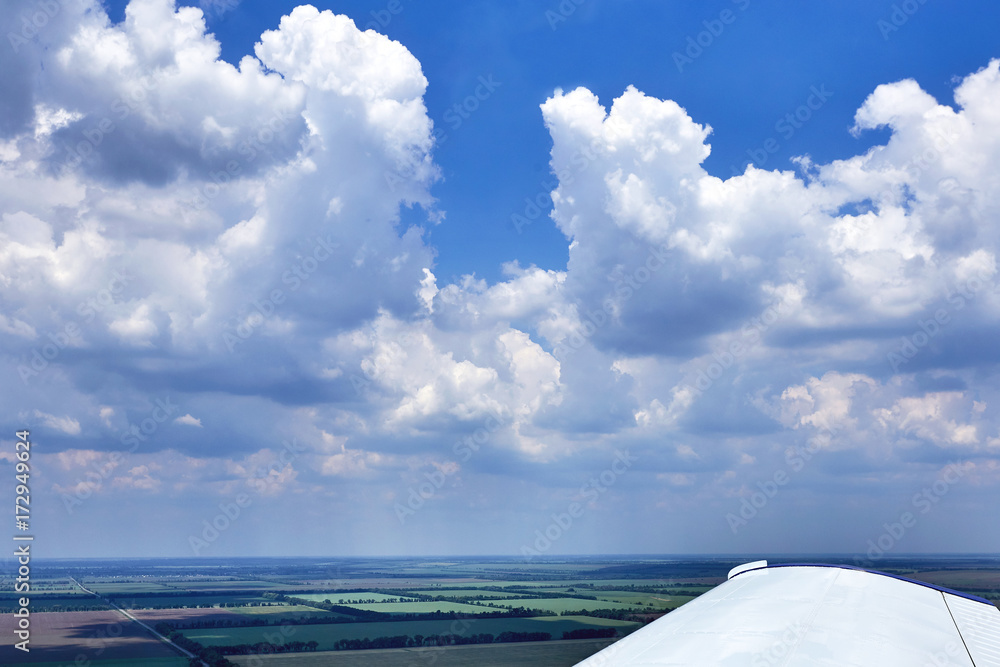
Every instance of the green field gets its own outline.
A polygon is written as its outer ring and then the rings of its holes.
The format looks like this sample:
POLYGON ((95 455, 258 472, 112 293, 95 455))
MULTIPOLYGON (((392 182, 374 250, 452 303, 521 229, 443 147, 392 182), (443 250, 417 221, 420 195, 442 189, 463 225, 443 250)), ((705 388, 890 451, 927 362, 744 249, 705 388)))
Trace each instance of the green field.
POLYGON ((651 593, 635 591, 591 591, 587 593, 596 596, 599 600, 616 601, 626 604, 630 604, 639 603, 639 607, 665 607, 674 608, 694 599, 690 596, 671 595, 664 593, 651 593))
POLYGON ((360 604, 366 604, 372 602, 384 602, 388 600, 413 602, 416 598, 403 598, 399 596, 365 591, 367 592, 355 593, 289 593, 289 596, 312 601, 322 602, 328 600, 334 604, 350 604, 353 606, 360 604))
POLYGON ((358 604, 348 605, 354 608, 385 613, 393 613, 397 614, 412 613, 455 612, 461 614, 471 614, 494 613, 503 609, 475 605, 443 601, 422 601, 418 602, 392 603, 358 604))
MULTIPOLYGON (((78 663, 90 667, 189 667, 189 659, 178 657, 176 658, 154 658, 132 659, 102 660, 89 659, 85 662, 78 663)), ((40 667, 73 667, 75 661, 68 661, 24 662, 5 662, 3 667, 19 667, 23 666, 40 667)))
MULTIPOLYGON (((145 664, 159 658, 175 659, 179 653, 151 635, 139 624, 127 619, 120 612, 107 610, 75 612, 39 612, 31 614, 31 634, 30 657, 32 663, 57 662, 67 665, 74 663, 83 667, 87 664, 107 660, 118 660, 125 664, 145 664)), ((16 664, 24 659, 24 653, 14 648, 13 642, 7 641, 0 645, 0 665, 16 664)), ((14 634, 15 620, 12 614, 2 614, 0 618, 0 636, 12 638, 14 634)))
MULTIPOLYGON (((561 638, 563 632, 587 628, 619 628, 626 631, 636 628, 640 624, 621 621, 581 616, 498 619, 469 619, 461 620, 381 622, 322 625, 290 626, 286 628, 286 639, 297 641, 318 641, 320 651, 333 650, 336 642, 342 639, 360 639, 406 635, 410 636, 421 635, 426 637, 444 634, 469 635, 487 633, 498 635, 504 631, 525 632, 548 632, 556 639, 561 638)), ((219 628, 188 630, 182 632, 185 636, 206 646, 217 646, 251 644, 264 641, 264 633, 276 633, 275 627, 256 628, 219 628)))
POLYGON ((229 659, 243 667, 368 667, 374 665, 381 667, 467 667, 472 664, 478 667, 570 667, 609 645, 611 640, 575 640, 570 641, 530 642, 525 643, 457 646, 426 648, 328 652, 253 656, 231 656, 229 659))
POLYGON ((80 588, 67 580, 40 579, 37 582, 33 579, 31 583, 32 592, 38 594, 53 594, 66 595, 79 594, 86 595, 80 588))
MULTIPOLYGON (((635 585, 667 587, 676 583, 663 580, 610 579, 558 578, 560 579, 527 581, 519 579, 513 580, 503 580, 498 578, 492 581, 481 582, 477 585, 497 587, 504 589, 515 589, 553 591, 574 588, 580 593, 590 593, 598 587, 619 588, 635 585)), ((682 584, 686 589, 689 584, 682 584)))
MULTIPOLYGON (((87 594, 77 595, 49 595, 30 595, 31 610, 40 612, 51 611, 64 611, 69 608, 81 606, 91 606, 107 608, 106 604, 87 594)), ((18 605, 18 596, 5 596, 0 599, 0 610, 9 611, 15 610, 18 605)))
POLYGON ((960 570, 956 571, 928 571, 920 573, 905 575, 912 578, 945 587, 970 591, 977 591, 995 594, 1000 593, 1000 572, 993 570, 960 570))
POLYGON ((337 617, 343 615, 333 612, 329 612, 302 605, 286 605, 284 606, 261 606, 227 608, 226 610, 237 614, 249 616, 266 616, 270 618, 295 618, 306 617, 310 618, 317 617, 337 617))
POLYGON ((155 582, 131 583, 93 583, 81 582, 88 589, 102 595, 110 595, 114 596, 150 593, 168 592, 176 589, 174 589, 155 582))
MULTIPOLYGON (((233 658, 236 663, 269 667, 360 667, 375 664, 385 667, 456 667, 469 664, 479 667, 569 667, 607 644, 609 640, 561 641, 563 631, 614 628, 624 635, 659 615, 648 612, 674 609, 723 579, 734 563, 731 558, 598 559, 591 557, 576 560, 565 558, 526 563, 519 559, 388 559, 221 559, 195 563, 182 559, 47 562, 32 596, 32 664, 69 666, 84 649, 89 667, 173 667, 187 664, 137 624, 127 623, 114 611, 51 613, 54 605, 102 606, 102 599, 71 588, 70 576, 124 606, 163 607, 134 613, 151 627, 169 621, 187 637, 211 646, 316 641, 321 651, 233 658), (507 632, 549 632, 552 641, 361 651, 332 651, 339 641, 382 637, 493 634, 507 632), (311 606, 326 600, 361 610, 415 615, 400 622, 363 622, 311 606), (547 616, 482 618, 514 607, 536 609, 547 616), (583 616, 582 611, 611 608, 626 621, 583 616), (312 602, 292 605, 262 597, 266 591, 312 602), (121 635, 107 639, 107 651, 99 656, 92 653, 111 629, 121 635), (426 620, 434 611, 453 612, 459 620, 426 620), (301 619, 353 621, 299 625, 290 621, 301 619)), ((883 559, 877 568, 991 598, 1000 594, 1000 559, 993 557, 883 559)), ((0 580, 0 608, 14 605, 13 579, 0 580)), ((0 665, 17 665, 20 658, 9 644, 0 646, 0 665)), ((11 635, 12 614, 0 614, 0 634, 11 635)))
POLYGON ((259 589, 263 591, 278 589, 288 589, 288 585, 268 581, 250 580, 231 580, 215 581, 196 580, 192 581, 169 582, 171 588, 194 591, 207 590, 225 590, 229 589, 248 590, 259 589))
POLYGON ((631 604, 625 604, 603 600, 587 600, 575 598, 523 598, 519 599, 506 599, 493 604, 509 607, 523 607, 536 610, 549 611, 557 613, 580 611, 590 611, 598 609, 624 609, 637 610, 641 608, 631 604))
POLYGON ((522 593, 519 591, 503 592, 477 589, 452 589, 442 588, 412 590, 411 593, 417 595, 442 596, 449 597, 472 598, 480 597, 502 599, 502 598, 519 597, 522 593))
POLYGON ((188 596, 184 595, 170 596, 115 595, 110 597, 117 603, 128 608, 142 607, 147 608, 168 608, 189 607, 210 604, 218 606, 223 604, 232 605, 241 605, 262 603, 279 607, 281 603, 266 599, 256 595, 221 595, 208 595, 188 596))

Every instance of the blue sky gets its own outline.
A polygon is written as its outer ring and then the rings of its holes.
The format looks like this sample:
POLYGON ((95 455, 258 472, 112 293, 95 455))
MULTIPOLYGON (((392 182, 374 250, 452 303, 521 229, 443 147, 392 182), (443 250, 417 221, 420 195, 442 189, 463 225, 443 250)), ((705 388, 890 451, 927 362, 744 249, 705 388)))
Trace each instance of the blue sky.
POLYGON ((2 422, 9 433, 28 426, 38 444, 33 479, 40 537, 50 556, 289 554, 289 544, 262 525, 286 525, 302 554, 456 554, 866 552, 906 512, 917 518, 889 551, 997 551, 1000 545, 988 530, 1000 479, 996 329, 997 182, 1000 136, 996 5, 923 3, 607 2, 341 2, 309 6, 242 0, 184 7, 162 0, 105 3, 68 0, 50 6, 18 1, 5 6, 0 134, 0 349, 7 377, 2 422))
MULTIPOLYGON (((398 15, 389 11, 387 2, 347 2, 314 6, 350 16, 360 27, 372 26, 403 44, 418 58, 430 83, 425 98, 429 115, 449 136, 434 153, 446 177, 432 191, 455 223, 431 230, 442 275, 449 277, 472 273, 496 281, 501 263, 514 259, 552 269, 563 269, 567 258, 564 237, 550 225, 535 225, 526 236, 516 234, 509 216, 524 209, 524 197, 534 195, 548 175, 550 138, 539 120, 538 106, 556 88, 588 87, 602 99, 613 99, 630 84, 655 97, 672 99, 714 130, 706 171, 723 178, 741 172, 750 151, 776 136, 781 146, 762 167, 790 168, 789 158, 807 153, 820 161, 849 157, 887 138, 877 131, 855 138, 848 134, 857 107, 878 84, 912 77, 939 99, 949 99, 955 78, 974 71, 996 54, 991 19, 1000 18, 1000 8, 988 4, 966 12, 954 12, 943 3, 927 3, 904 30, 881 29, 878 20, 891 21, 893 3, 851 2, 803 7, 790 3, 718 2, 706 7, 696 3, 587 0, 563 16, 558 2, 469 2, 435 3, 400 0, 398 15), (824 85, 835 94, 818 114, 787 140, 775 132, 774 124, 807 100, 811 85, 824 85), (726 8, 737 16, 696 60, 678 69, 673 57, 726 8), (492 74, 503 85, 454 132, 444 115, 476 90, 479 76, 492 74), (928 48, 929 44, 949 44, 948 48, 928 48)), ((289 8, 281 3, 241 1, 237 10, 226 10, 226 3, 206 4, 209 28, 220 38, 223 58, 235 64, 289 8)), ((111 11, 121 14, 124 3, 113 3, 111 11)))

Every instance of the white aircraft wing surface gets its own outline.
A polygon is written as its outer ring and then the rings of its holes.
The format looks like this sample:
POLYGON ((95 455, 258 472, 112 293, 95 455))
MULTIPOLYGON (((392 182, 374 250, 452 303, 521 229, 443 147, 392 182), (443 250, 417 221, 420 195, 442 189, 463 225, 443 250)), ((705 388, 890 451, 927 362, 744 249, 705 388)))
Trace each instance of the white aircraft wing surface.
POLYGON ((773 565, 761 561, 733 568, 729 580, 581 662, 576 667, 710 667, 1000 667, 1000 610, 987 600, 887 574, 843 566, 811 565, 773 565))

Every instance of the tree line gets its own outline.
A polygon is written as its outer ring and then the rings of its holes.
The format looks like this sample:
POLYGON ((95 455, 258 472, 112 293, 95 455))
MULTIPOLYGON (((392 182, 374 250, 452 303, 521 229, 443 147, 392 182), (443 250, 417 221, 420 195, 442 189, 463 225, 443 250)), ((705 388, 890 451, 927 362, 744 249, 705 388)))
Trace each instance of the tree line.
POLYGON ((186 637, 172 627, 169 623, 161 622, 155 626, 155 630, 178 646, 197 656, 189 660, 189 664, 193 667, 200 667, 202 661, 212 667, 240 667, 235 663, 228 660, 218 651, 217 647, 206 647, 199 643, 186 637))
MULTIPOLYGON (((332 651, 451 646, 460 645, 548 641, 553 638, 550 632, 527 632, 505 631, 496 635, 485 633, 467 635, 447 634, 424 636, 419 634, 414 636, 404 635, 357 639, 342 639, 335 642, 332 651)), ((156 625, 156 630, 181 647, 196 655, 191 661, 192 665, 198 664, 197 660, 202 660, 212 667, 237 667, 224 656, 236 655, 264 655, 268 654, 318 651, 318 641, 290 641, 280 645, 270 642, 206 647, 198 642, 186 637, 169 623, 162 622, 156 625)), ((615 628, 583 628, 562 633, 563 640, 578 639, 612 638, 618 635, 615 628)))
MULTIPOLYGON (((537 641, 551 641, 552 635, 546 632, 524 632, 506 631, 496 635, 485 633, 466 635, 446 634, 430 636, 414 635, 399 635, 395 636, 357 639, 341 639, 333 644, 333 650, 365 650, 428 647, 537 641)), ((314 640, 309 642, 289 642, 283 645, 278 645, 266 642, 228 646, 218 646, 212 648, 221 655, 241 655, 279 653, 298 651, 315 651, 318 645, 314 640)), ((600 637, 615 636, 614 628, 609 636, 604 630, 593 630, 599 634, 592 635, 586 634, 590 630, 584 630, 585 635, 575 636, 571 638, 600 637)), ((582 631, 572 631, 577 634, 582 631)))

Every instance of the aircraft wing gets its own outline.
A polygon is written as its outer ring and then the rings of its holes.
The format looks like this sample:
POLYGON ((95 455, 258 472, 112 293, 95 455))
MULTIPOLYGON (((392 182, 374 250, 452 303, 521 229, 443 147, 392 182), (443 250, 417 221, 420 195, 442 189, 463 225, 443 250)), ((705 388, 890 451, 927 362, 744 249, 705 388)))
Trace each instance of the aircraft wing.
POLYGON ((712 667, 1000 667, 1000 610, 988 600, 888 574, 844 566, 816 565, 768 565, 764 560, 733 568, 727 581, 579 663, 576 667, 712 667))

